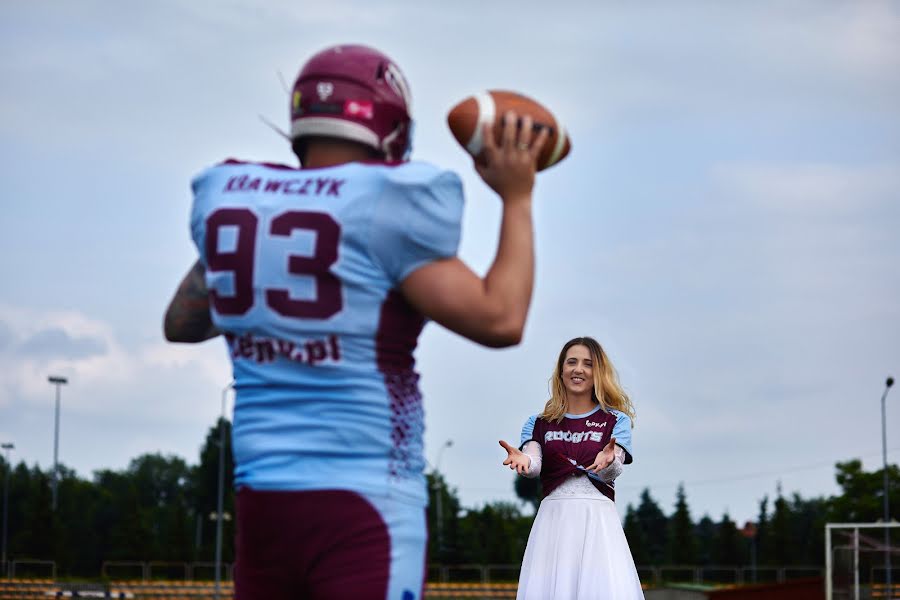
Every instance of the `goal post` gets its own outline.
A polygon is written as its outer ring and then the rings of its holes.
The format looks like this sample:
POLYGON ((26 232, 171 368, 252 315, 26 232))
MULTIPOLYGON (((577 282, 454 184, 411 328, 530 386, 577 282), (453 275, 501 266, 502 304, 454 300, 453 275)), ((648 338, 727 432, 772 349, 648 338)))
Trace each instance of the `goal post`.
POLYGON ((900 528, 899 521, 868 523, 827 523, 825 528, 826 600, 861 600, 871 598, 887 599, 900 597, 900 577, 890 577, 894 569, 893 565, 900 567, 900 528))

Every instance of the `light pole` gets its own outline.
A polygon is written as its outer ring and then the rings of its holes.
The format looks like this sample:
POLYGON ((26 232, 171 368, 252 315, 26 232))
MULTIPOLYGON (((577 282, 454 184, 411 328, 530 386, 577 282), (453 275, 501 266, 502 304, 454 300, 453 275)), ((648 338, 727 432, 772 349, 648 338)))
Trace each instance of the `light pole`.
MULTIPOLYGON (((884 519, 885 524, 890 523, 889 496, 889 482, 887 458, 886 425, 886 397, 895 380, 890 375, 886 380, 886 386, 881 399, 882 425, 883 451, 883 477, 884 493, 883 497, 884 519)), ((885 528, 885 555, 886 587, 889 599, 893 598, 891 568, 890 528, 885 528)))
POLYGON ((225 455, 225 435, 226 401, 228 391, 233 388, 234 383, 232 380, 223 388, 221 398, 221 415, 219 423, 219 454, 218 477, 217 506, 216 543, 215 570, 215 596, 216 600, 220 600, 221 582, 221 566, 223 523, 224 481, 225 455))
POLYGON ((433 487, 436 497, 436 514, 437 528, 438 552, 442 553, 444 548, 443 537, 442 502, 443 490, 443 476, 439 473, 439 468, 443 452, 447 448, 451 447, 454 443, 449 439, 439 448, 434 470, 434 482, 433 487), (441 478, 439 483, 439 477, 441 478))
POLYGON ((2 537, 2 559, 0 559, 0 564, 7 568, 8 574, 7 555, 7 539, 8 531, 7 527, 8 521, 8 497, 9 479, 11 468, 10 455, 10 451, 16 447, 11 443, 1 443, 0 448, 6 451, 6 470, 4 488, 3 518, 2 537))
POLYGON ((60 406, 60 387, 68 383, 67 378, 56 376, 48 376, 48 382, 56 386, 55 419, 54 450, 53 463, 52 494, 52 510, 55 511, 57 507, 58 468, 58 450, 59 428, 60 406))
POLYGON ((757 580, 756 549, 756 538, 758 529, 755 523, 747 521, 740 533, 745 537, 749 539, 751 548, 751 567, 753 572, 752 581, 755 584, 757 580))

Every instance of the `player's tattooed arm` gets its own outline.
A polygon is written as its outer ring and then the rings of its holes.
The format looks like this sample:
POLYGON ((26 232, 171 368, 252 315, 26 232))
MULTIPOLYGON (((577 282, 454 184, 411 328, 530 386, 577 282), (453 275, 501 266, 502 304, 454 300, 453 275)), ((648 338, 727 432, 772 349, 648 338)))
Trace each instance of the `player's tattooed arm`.
POLYGON ((169 305, 164 318, 164 333, 167 340, 172 342, 195 343, 204 341, 220 334, 219 330, 213 325, 211 318, 208 292, 205 282, 204 268, 198 260, 184 277, 169 305))

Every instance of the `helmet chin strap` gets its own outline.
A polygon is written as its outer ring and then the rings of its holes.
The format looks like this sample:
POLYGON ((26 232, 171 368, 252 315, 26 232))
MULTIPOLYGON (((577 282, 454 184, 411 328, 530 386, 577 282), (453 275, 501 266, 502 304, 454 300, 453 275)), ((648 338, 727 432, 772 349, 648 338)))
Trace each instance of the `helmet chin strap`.
POLYGON ((384 155, 386 160, 391 161, 396 160, 391 151, 391 145, 396 139, 400 132, 398 127, 392 131, 389 135, 385 136, 381 143, 381 150, 384 155))
POLYGON ((411 117, 408 124, 407 144, 406 148, 401 159, 402 161, 406 161, 410 160, 412 149, 412 141, 414 136, 415 126, 415 122, 411 117))
POLYGON ((387 161, 393 161, 395 160, 408 161, 411 154, 412 146, 412 134, 413 122, 410 120, 409 125, 408 143, 401 157, 395 157, 391 151, 391 146, 401 134, 402 125, 393 130, 389 135, 385 136, 381 143, 381 150, 387 161))

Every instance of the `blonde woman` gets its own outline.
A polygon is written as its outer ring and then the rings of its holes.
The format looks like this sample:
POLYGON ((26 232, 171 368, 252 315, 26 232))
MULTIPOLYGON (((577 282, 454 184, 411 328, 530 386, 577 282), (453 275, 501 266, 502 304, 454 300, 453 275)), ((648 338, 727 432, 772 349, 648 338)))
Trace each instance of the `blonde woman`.
POLYGON ((614 502, 614 481, 622 471, 623 465, 632 462, 631 437, 633 405, 618 383, 615 370, 599 343, 591 337, 578 337, 567 342, 560 352, 551 381, 551 396, 542 413, 531 417, 523 427, 520 450, 500 440, 509 457, 502 463, 526 477, 541 477, 544 494, 528 540, 520 576, 517 600, 631 600, 644 598, 640 583, 614 502))

